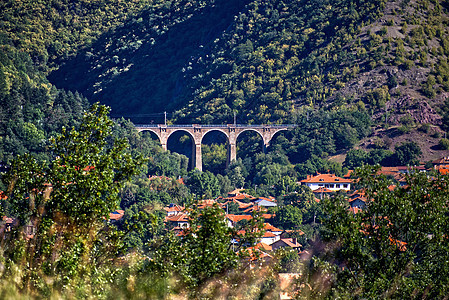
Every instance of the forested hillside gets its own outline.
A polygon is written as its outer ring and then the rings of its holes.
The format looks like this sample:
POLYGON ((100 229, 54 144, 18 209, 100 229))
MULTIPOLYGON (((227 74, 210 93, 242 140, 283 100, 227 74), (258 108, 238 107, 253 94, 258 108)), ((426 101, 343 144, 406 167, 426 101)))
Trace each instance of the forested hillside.
MULTIPOLYGON (((321 157, 342 153, 354 147, 393 150, 395 144, 409 140, 415 140, 423 150, 423 161, 444 155, 445 142, 438 144, 448 124, 446 97, 449 89, 449 68, 448 1, 379 0, 361 1, 334 0, 270 1, 255 0, 211 1, 89 1, 15 2, 3 1, 0 5, 1 64, 0 68, 2 145, 5 158, 17 149, 34 149, 41 139, 30 141, 28 132, 35 132, 32 136, 49 135, 56 118, 59 126, 73 123, 81 110, 76 108, 97 101, 111 106, 113 117, 126 116, 139 123, 162 122, 154 113, 169 112, 170 121, 178 123, 231 123, 235 113, 239 123, 299 123, 304 129, 295 131, 278 149, 286 153, 293 163, 304 163, 314 155, 321 157)), ((224 149, 205 150, 219 155, 224 149)))

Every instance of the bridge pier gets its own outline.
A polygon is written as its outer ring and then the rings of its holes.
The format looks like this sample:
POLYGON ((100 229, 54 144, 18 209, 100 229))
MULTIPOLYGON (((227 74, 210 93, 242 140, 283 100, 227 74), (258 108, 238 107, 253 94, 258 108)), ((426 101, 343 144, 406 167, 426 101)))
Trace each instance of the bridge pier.
POLYGON ((194 160, 192 162, 192 167, 202 171, 202 156, 201 143, 194 143, 193 147, 193 151, 192 155, 194 158, 194 160))
POLYGON ((229 142, 228 145, 227 159, 226 163, 226 167, 228 167, 235 159, 236 161, 236 143, 235 141, 233 142, 229 142))

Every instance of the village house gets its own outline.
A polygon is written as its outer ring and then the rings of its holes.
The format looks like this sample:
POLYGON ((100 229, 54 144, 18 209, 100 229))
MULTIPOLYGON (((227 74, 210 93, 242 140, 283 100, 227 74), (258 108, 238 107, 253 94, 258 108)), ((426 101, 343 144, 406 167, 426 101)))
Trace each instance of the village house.
POLYGON ((269 245, 271 245, 277 241, 281 240, 280 239, 280 235, 277 235, 270 231, 265 231, 263 236, 260 238, 260 242, 269 245))
POLYGON ((232 227, 231 228, 235 227, 237 223, 243 220, 249 221, 253 218, 252 217, 251 215, 242 215, 226 214, 226 220, 228 227, 232 227))
POLYGON ((365 208, 367 200, 366 196, 364 191, 360 191, 358 190, 349 196, 349 200, 348 201, 352 209, 353 208, 357 208, 361 210, 365 208))
POLYGON ((316 190, 320 188, 325 188, 332 191, 337 191, 341 190, 350 191, 351 187, 352 180, 339 177, 334 174, 319 174, 315 176, 309 175, 308 174, 306 179, 300 181, 301 184, 309 187, 312 191, 316 190))
POLYGON ((183 212, 184 211, 184 207, 181 206, 176 204, 171 203, 168 207, 164 207, 164 209, 167 213, 167 216, 171 216, 179 214, 183 212))
POLYGON ((174 228, 189 228, 190 226, 188 218, 188 216, 186 213, 183 213, 179 214, 170 216, 166 216, 164 223, 165 223, 174 228))
POLYGON ((113 212, 109 213, 109 221, 110 223, 114 223, 122 219, 124 215, 124 210, 116 210, 113 212))
POLYGON ((432 163, 435 169, 438 166, 449 166, 449 157, 442 157, 442 158, 432 161, 432 163))
POLYGON ((273 251, 274 251, 280 248, 289 247, 295 249, 296 249, 299 251, 302 246, 300 243, 298 243, 296 238, 282 238, 284 239, 280 239, 272 244, 271 245, 273 251))
POLYGON ((257 206, 268 207, 276 207, 277 205, 274 199, 272 198, 268 198, 260 197, 252 202, 257 206))
POLYGON ((317 199, 322 200, 327 197, 330 197, 331 194, 335 192, 327 188, 323 187, 319 187, 318 189, 312 191, 317 199))

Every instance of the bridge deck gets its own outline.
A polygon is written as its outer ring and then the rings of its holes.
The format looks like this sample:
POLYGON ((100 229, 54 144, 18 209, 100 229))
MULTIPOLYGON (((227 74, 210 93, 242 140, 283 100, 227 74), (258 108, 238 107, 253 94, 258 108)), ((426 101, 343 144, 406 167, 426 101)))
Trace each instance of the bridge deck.
POLYGON ((174 125, 154 124, 135 124, 135 128, 193 128, 191 127, 200 128, 293 128, 297 126, 296 124, 280 124, 260 125, 230 124, 178 124, 174 125))

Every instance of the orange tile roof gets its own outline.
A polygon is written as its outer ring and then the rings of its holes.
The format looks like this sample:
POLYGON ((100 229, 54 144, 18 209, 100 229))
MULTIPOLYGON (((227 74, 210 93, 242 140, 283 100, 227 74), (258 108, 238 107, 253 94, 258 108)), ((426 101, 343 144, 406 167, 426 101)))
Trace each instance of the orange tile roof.
POLYGON ((273 248, 269 245, 265 243, 261 242, 257 243, 254 247, 251 248, 257 249, 261 249, 267 251, 271 251, 272 249, 273 248))
POLYGON ((212 199, 207 199, 205 200, 199 200, 197 205, 198 205, 199 208, 209 207, 214 205, 215 203, 216 205, 216 201, 212 199))
POLYGON ((250 213, 254 211, 266 211, 268 210, 264 207, 262 206, 254 205, 243 211, 245 213, 250 213))
POLYGON ((264 223, 263 226, 264 230, 269 231, 284 231, 280 229, 275 227, 272 225, 268 223, 264 223))
POLYGON ((227 195, 235 195, 239 194, 243 191, 245 190, 243 189, 236 189, 227 193, 229 194, 227 195))
POLYGON ((315 176, 309 176, 311 175, 306 176, 309 178, 302 180, 301 179, 301 183, 352 183, 352 180, 339 177, 334 174, 319 174, 315 176))
POLYGON ((355 170, 348 170, 348 171, 344 176, 343 174, 343 178, 345 178, 349 179, 354 171, 355 170))
POLYGON ((179 214, 178 214, 170 216, 166 216, 165 221, 166 223, 167 221, 174 222, 188 222, 188 218, 187 214, 183 213, 179 214))
POLYGON ((349 210, 350 211, 355 214, 356 214, 363 211, 363 210, 357 207, 350 207, 349 210))
POLYGON ((252 219, 252 216, 250 215, 241 215, 227 214, 226 217, 227 218, 233 222, 236 223, 242 220, 246 220, 248 221, 252 219))
POLYGON ((124 214, 124 210, 117 210, 111 213, 109 213, 109 219, 112 220, 119 220, 123 218, 124 214))
POLYGON ((358 196, 360 197, 355 197, 349 200, 348 202, 351 203, 357 200, 359 200, 363 202, 367 202, 367 198, 362 196, 358 196))
POLYGON ((235 196, 229 197, 227 198, 232 199, 241 200, 248 199, 254 199, 256 198, 252 196, 247 194, 240 194, 235 196))
POLYGON ((377 175, 381 175, 381 174, 386 176, 389 175, 394 175, 398 173, 399 171, 398 167, 381 167, 381 168, 377 173, 377 175))
POLYGON ((389 242, 390 240, 391 245, 396 245, 402 253, 403 252, 407 250, 406 244, 407 246, 407 243, 399 240, 394 239, 391 237, 389 237, 389 242))
POLYGON ((275 237, 278 236, 273 233, 269 231, 265 231, 263 237, 267 238, 268 237, 275 237))
POLYGON ((438 171, 441 175, 445 175, 449 174, 449 168, 439 168, 438 171))
MULTIPOLYGON (((270 258, 274 258, 272 256, 258 249, 253 247, 250 247, 244 250, 249 254, 249 259, 250 261, 254 261, 258 259, 270 258)), ((240 253, 245 253, 246 255, 245 251, 241 251, 240 253)))
POLYGON ((323 187, 319 187, 318 189, 311 191, 314 193, 333 193, 334 191, 328 189, 323 187))
POLYGON ((238 205, 239 209, 245 209, 253 205, 252 203, 244 203, 237 200, 238 199, 231 198, 231 199, 223 203, 223 207, 225 207, 226 204, 231 203, 236 203, 238 205))
POLYGON ((285 238, 281 239, 277 242, 281 241, 283 242, 290 247, 295 248, 302 247, 302 245, 296 241, 296 243, 294 243, 294 239, 292 238, 285 238))
POLYGON ((389 186, 388 187, 389 191, 391 191, 395 190, 397 186, 395 185, 391 185, 389 186))
POLYGON ((176 211, 177 212, 182 212, 184 209, 185 208, 179 205, 175 205, 171 207, 164 207, 164 210, 168 212, 176 211))

